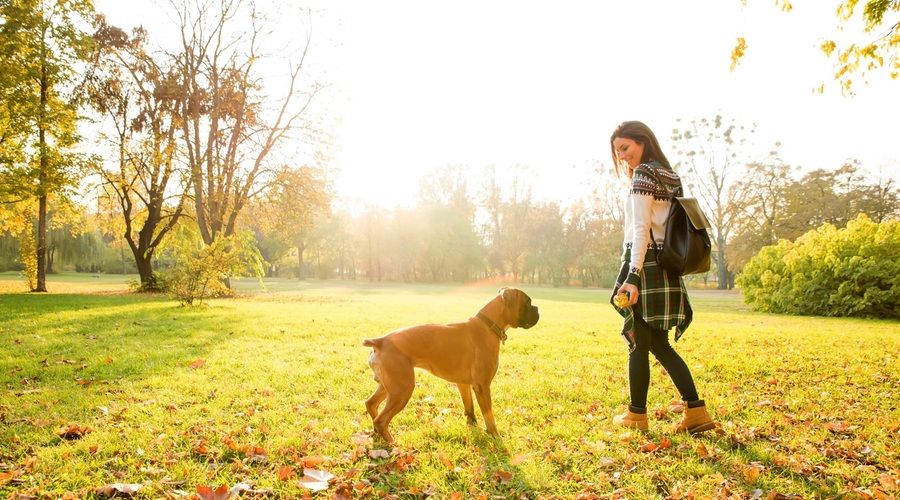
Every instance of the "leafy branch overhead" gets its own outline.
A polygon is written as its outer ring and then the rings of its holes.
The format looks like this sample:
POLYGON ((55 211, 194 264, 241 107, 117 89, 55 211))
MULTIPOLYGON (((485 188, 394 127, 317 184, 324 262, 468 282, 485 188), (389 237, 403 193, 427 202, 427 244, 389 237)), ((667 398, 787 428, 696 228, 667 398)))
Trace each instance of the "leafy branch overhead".
MULTIPOLYGON (((834 79, 840 86, 843 94, 852 94, 856 76, 865 83, 872 72, 886 71, 890 78, 896 80, 900 74, 900 2, 884 0, 868 0, 860 6, 858 0, 851 0, 837 4, 836 15, 838 27, 841 31, 861 30, 852 37, 855 41, 846 44, 840 43, 831 38, 822 40, 819 47, 826 56, 833 59, 835 70, 834 79)), ((744 37, 739 37, 731 54, 731 70, 734 70, 746 53, 748 46, 744 37)), ((785 12, 790 12, 793 7, 788 0, 780 0, 775 3, 785 12)), ((824 89, 824 82, 815 90, 821 93, 824 89)), ((741 1, 746 6, 746 0, 741 1)))

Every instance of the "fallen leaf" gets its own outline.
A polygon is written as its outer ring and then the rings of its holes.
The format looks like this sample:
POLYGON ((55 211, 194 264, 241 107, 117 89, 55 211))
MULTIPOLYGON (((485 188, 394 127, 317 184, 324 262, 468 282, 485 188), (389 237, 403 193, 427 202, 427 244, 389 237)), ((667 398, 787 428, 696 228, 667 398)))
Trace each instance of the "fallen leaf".
POLYGON ((368 433, 364 432, 358 432, 352 435, 352 440, 353 444, 357 446, 368 446, 373 442, 372 438, 368 433))
POLYGON ((749 466, 743 468, 744 483, 752 483, 758 479, 762 474, 766 470, 764 466, 758 462, 754 462, 749 466))
POLYGON ((623 442, 624 443, 630 442, 633 440, 633 436, 631 432, 629 431, 630 432, 625 432, 619 435, 618 437, 619 441, 623 442))
POLYGON ((648 453, 652 452, 658 449, 658 445, 655 443, 651 442, 647 442, 640 446, 640 451, 648 453))
POLYGON ((325 460, 325 457, 321 456, 308 456, 301 459, 302 465, 306 468, 312 468, 322 464, 325 460))
POLYGON ((9 472, 4 473, 0 473, 0 485, 3 485, 17 478, 22 472, 18 470, 14 470, 9 472))
POLYGON ((198 359, 189 365, 190 370, 191 369, 198 369, 205 366, 206 362, 206 361, 202 359, 198 359))
POLYGON ((281 481, 286 481, 292 479, 296 477, 296 473, 292 467, 288 466, 282 466, 277 470, 276 475, 277 479, 281 481))
POLYGON ((846 432, 850 429, 850 425, 843 421, 838 422, 831 422, 824 424, 825 428, 830 431, 834 433, 842 433, 846 432))
POLYGON ((255 446, 250 446, 246 451, 249 460, 262 463, 267 460, 267 454, 265 450, 261 447, 255 446))
POLYGON ((513 475, 511 472, 500 470, 494 472, 495 479, 496 478, 499 480, 501 484, 507 484, 513 479, 513 475))
POLYGON ((83 427, 75 423, 70 423, 64 427, 56 431, 56 434, 63 439, 71 440, 78 439, 91 432, 93 429, 88 426, 83 427))
POLYGON ((240 494, 245 492, 253 496, 258 497, 262 495, 267 496, 271 494, 271 490, 266 489, 264 490, 255 490, 250 487, 250 485, 243 483, 239 483, 229 489, 229 496, 240 496, 240 494))
POLYGON ((101 487, 96 490, 97 494, 106 496, 107 497, 113 497, 120 494, 122 495, 131 496, 144 487, 142 484, 130 484, 116 483, 101 487))
POLYGON ((892 491, 900 489, 900 480, 896 480, 887 473, 882 473, 878 478, 879 482, 884 489, 888 491, 892 491))
POLYGON ((442 450, 439 454, 439 458, 442 464, 448 468, 450 469, 454 469, 455 467, 443 451, 442 450))
POLYGON ((609 457, 600 457, 598 460, 597 465, 601 467, 613 467, 616 465, 616 461, 613 458, 609 457))
POLYGON ((214 490, 211 486, 197 486, 196 491, 202 500, 227 500, 231 494, 226 484, 223 484, 214 490))
POLYGON ((328 481, 334 477, 330 472, 307 468, 304 471, 304 475, 299 482, 301 486, 317 492, 325 490, 329 487, 328 481))

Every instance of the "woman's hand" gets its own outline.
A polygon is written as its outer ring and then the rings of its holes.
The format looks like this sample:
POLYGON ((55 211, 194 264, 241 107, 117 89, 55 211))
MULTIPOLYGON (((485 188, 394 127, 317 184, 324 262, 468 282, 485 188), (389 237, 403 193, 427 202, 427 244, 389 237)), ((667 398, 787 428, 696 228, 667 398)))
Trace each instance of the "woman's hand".
POLYGON ((629 299, 625 307, 631 307, 637 303, 639 294, 637 286, 629 283, 624 284, 617 290, 615 296, 624 292, 628 295, 629 299))

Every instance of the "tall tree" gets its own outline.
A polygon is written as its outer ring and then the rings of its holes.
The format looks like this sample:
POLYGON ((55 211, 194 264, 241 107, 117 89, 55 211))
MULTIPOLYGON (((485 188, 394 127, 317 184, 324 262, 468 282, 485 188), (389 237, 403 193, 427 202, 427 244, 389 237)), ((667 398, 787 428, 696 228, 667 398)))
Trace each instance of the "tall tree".
POLYGON ((743 173, 745 161, 742 155, 742 148, 755 131, 755 126, 746 128, 718 115, 711 119, 704 118, 692 120, 681 128, 676 128, 672 135, 679 163, 687 168, 680 170, 686 185, 685 191, 699 199, 713 227, 714 254, 713 259, 716 265, 719 289, 731 289, 733 277, 727 258, 727 245, 741 209, 742 192, 737 181, 743 173))
POLYGON ((735 271, 739 270, 765 246, 775 244, 778 239, 786 237, 784 224, 788 217, 789 193, 793 181, 790 167, 784 163, 774 154, 767 161, 748 164, 743 179, 739 181, 739 190, 745 194, 737 224, 736 233, 729 245, 729 262, 735 271))
POLYGON ((381 281, 389 278, 386 267, 389 260, 386 250, 389 243, 386 237, 389 233, 390 218, 386 210, 380 207, 370 205, 365 207, 362 215, 356 221, 355 234, 362 267, 365 271, 369 281, 381 281))
POLYGON ((108 25, 101 15, 95 35, 96 46, 90 70, 81 89, 91 106, 103 116, 102 122, 114 133, 103 133, 115 151, 107 165, 98 165, 98 172, 103 180, 102 191, 119 205, 124 224, 122 233, 133 255, 140 278, 142 290, 153 291, 159 288, 153 269, 153 259, 157 250, 183 214, 189 178, 182 165, 177 144, 177 134, 180 130, 182 94, 176 73, 153 55, 147 40, 148 32, 137 27, 130 36, 119 28, 108 25))
MULTIPOLYGON (((315 223, 329 215, 333 193, 326 171, 319 167, 305 165, 297 168, 282 166, 276 173, 274 184, 265 196, 264 201, 257 206, 254 215, 258 219, 249 223, 264 227, 269 240, 281 240, 284 244, 275 246, 283 249, 296 248, 298 259, 298 278, 306 279, 306 265, 304 258, 315 223)), ((281 255, 269 255, 268 259, 281 258, 281 255)))
POLYGON ((591 177, 592 194, 591 201, 593 212, 590 217, 585 217, 584 230, 589 236, 588 245, 579 259, 580 264, 588 276, 583 277, 583 282, 593 281, 602 286, 612 286, 620 270, 624 236, 624 205, 626 201, 624 196, 627 188, 627 179, 618 178, 613 167, 598 165, 595 169, 595 175, 591 177))
POLYGON ((278 166, 297 163, 288 158, 276 158, 288 141, 312 142, 317 134, 311 106, 322 85, 307 79, 306 63, 312 40, 308 32, 299 40, 295 36, 303 31, 292 25, 292 43, 299 42, 296 52, 285 46, 273 59, 262 49, 271 25, 251 0, 171 0, 181 33, 181 49, 175 56, 184 98, 180 113, 183 118, 181 135, 191 176, 192 192, 198 226, 204 243, 211 244, 217 237, 235 235, 238 216, 249 201, 269 187, 278 166), (280 78, 264 78, 265 70, 273 70, 275 62, 286 65, 287 72, 280 78))
POLYGON ((35 240, 36 276, 31 291, 46 292, 46 277, 48 206, 51 196, 68 196, 67 189, 74 185, 84 161, 73 149, 78 140, 76 125, 78 118, 75 102, 69 98, 80 62, 84 60, 90 48, 89 21, 93 15, 92 0, 0 0, 0 70, 3 85, 4 109, 0 123, 6 129, 0 133, 6 146, 16 148, 3 155, 13 161, 1 165, 4 184, 8 183, 9 194, 23 204, 37 204, 37 231, 35 240))
POLYGON ((862 172, 857 161, 850 161, 833 171, 818 169, 808 172, 800 179, 791 185, 788 208, 790 215, 786 223, 786 237, 792 239, 810 230, 815 229, 827 223, 842 229, 861 212, 874 219, 886 219, 898 213, 897 189, 892 179, 877 178, 870 182, 862 172))
POLYGON ((433 263, 437 263, 436 256, 442 256, 446 264, 447 277, 455 281, 466 281, 478 271, 483 262, 481 238, 476 229, 475 222, 476 207, 471 198, 469 181, 471 174, 466 167, 458 165, 445 165, 425 175, 419 185, 419 209, 427 214, 424 224, 426 231, 424 239, 433 263))
POLYGON ((528 241, 530 267, 533 273, 537 273, 540 285, 547 280, 555 287, 567 285, 570 279, 569 266, 571 260, 570 253, 575 249, 568 246, 564 213, 558 203, 550 202, 540 202, 535 205, 530 216, 530 225, 532 229, 527 232, 526 237, 528 241))
POLYGON ((519 282, 524 266, 528 246, 527 233, 534 205, 528 168, 522 165, 515 165, 500 173, 494 165, 487 168, 482 191, 482 207, 486 213, 487 219, 483 231, 486 237, 490 261, 500 266, 499 273, 511 272, 515 283, 519 282))

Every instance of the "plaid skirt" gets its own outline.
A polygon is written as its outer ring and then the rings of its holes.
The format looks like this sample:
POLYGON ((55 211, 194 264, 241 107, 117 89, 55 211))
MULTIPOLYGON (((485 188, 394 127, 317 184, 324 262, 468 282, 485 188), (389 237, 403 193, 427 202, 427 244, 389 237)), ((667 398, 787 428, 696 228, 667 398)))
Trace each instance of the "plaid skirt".
POLYGON ((676 342, 692 322, 693 312, 682 278, 660 267, 656 261, 656 248, 650 247, 647 251, 638 287, 638 300, 634 307, 618 308, 613 302, 615 292, 625 281, 628 275, 631 252, 630 248, 625 251, 622 264, 610 302, 624 320, 622 335, 630 350, 634 349, 634 308, 647 324, 656 329, 665 330, 675 329, 674 338, 676 342))

